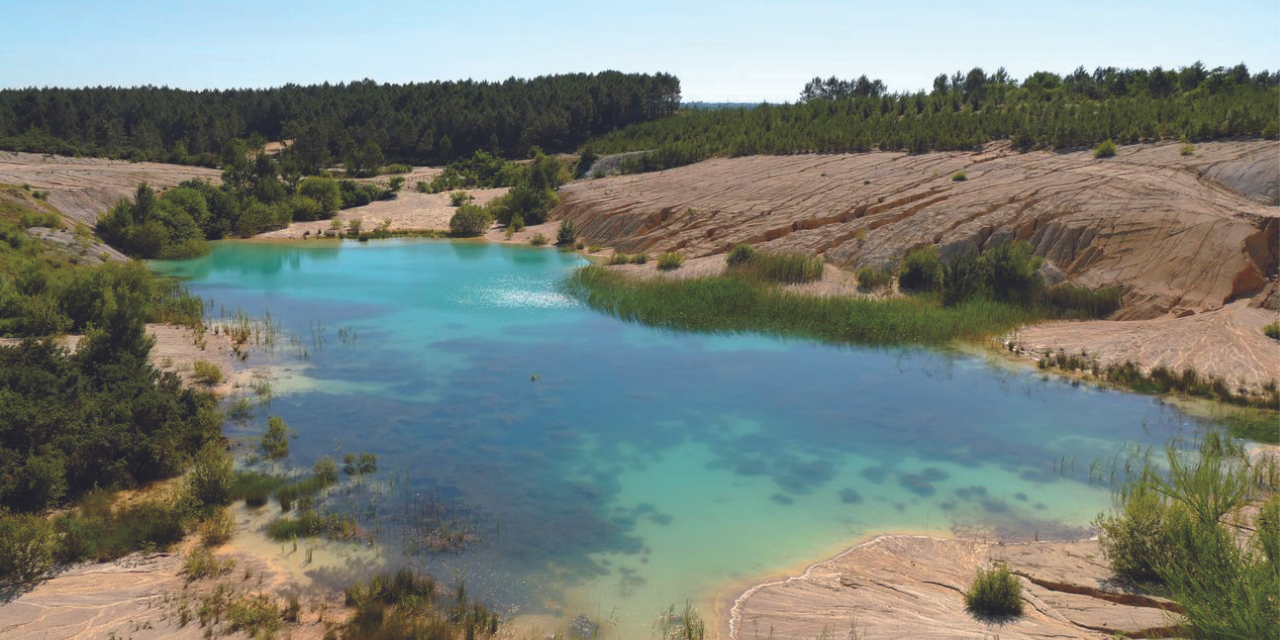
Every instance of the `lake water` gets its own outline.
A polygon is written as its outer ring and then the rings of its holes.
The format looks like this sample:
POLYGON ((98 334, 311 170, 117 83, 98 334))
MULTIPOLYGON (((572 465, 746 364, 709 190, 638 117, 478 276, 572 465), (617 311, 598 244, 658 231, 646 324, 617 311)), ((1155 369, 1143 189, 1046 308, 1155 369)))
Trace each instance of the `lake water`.
POLYGON ((827 556, 873 532, 990 528, 1046 536, 1084 525, 1109 504, 1108 491, 1086 482, 1091 462, 1120 453, 1126 443, 1160 443, 1192 421, 1151 398, 1094 389, 994 365, 971 355, 927 349, 841 347, 759 336, 684 334, 629 324, 590 310, 560 292, 559 283, 585 260, 556 250, 468 242, 391 240, 374 242, 218 243, 210 256, 154 265, 160 271, 189 278, 189 288, 218 306, 270 317, 299 339, 307 353, 300 374, 279 382, 269 411, 299 430, 290 460, 301 467, 336 451, 372 451, 379 456, 379 477, 397 488, 331 506, 355 512, 390 545, 423 548, 421 530, 398 526, 414 518, 466 524, 466 549, 417 553, 410 561, 445 580, 465 580, 468 590, 551 624, 582 614, 606 621, 605 632, 616 637, 648 637, 657 611, 690 600, 703 605, 712 593, 827 556))

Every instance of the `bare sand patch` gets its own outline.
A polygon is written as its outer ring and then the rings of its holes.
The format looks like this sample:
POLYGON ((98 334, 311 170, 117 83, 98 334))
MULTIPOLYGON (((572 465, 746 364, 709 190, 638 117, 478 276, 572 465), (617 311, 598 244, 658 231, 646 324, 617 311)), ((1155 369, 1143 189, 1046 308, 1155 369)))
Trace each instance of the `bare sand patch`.
MULTIPOLYGON (((352 220, 360 219, 361 231, 371 231, 383 227, 390 231, 448 231, 449 221, 456 209, 449 203, 449 193, 423 194, 406 187, 392 200, 380 201, 364 206, 339 211, 335 218, 345 231, 352 220)), ((333 230, 333 222, 329 220, 306 222, 296 222, 283 229, 263 233, 255 237, 266 239, 300 239, 312 237, 321 237, 333 230)), ((506 194, 507 188, 468 190, 475 198, 473 204, 482 205, 506 194)))

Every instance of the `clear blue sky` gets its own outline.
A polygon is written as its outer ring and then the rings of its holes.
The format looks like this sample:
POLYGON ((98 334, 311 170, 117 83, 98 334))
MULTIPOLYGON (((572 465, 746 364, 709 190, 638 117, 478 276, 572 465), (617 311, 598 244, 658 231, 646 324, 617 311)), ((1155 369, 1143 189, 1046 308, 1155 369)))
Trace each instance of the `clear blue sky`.
POLYGON ((922 2, 887 0, 868 2, 802 0, 784 3, 667 1, 530 2, 453 0, 449 2, 365 1, 287 3, 236 1, 168 0, 155 2, 56 0, 0 0, 4 31, 0 39, 0 87, 155 84, 186 88, 256 87, 363 79, 398 82, 444 79, 501 79, 577 71, 666 71, 680 76, 685 100, 793 101, 805 82, 816 75, 881 78, 893 91, 927 88, 936 74, 980 66, 990 72, 1002 65, 1018 79, 1038 69, 1066 73, 1078 66, 1177 67, 1201 60, 1209 67, 1245 62, 1251 70, 1280 69, 1280 4, 1277 0, 1012 2, 993 0, 922 2))

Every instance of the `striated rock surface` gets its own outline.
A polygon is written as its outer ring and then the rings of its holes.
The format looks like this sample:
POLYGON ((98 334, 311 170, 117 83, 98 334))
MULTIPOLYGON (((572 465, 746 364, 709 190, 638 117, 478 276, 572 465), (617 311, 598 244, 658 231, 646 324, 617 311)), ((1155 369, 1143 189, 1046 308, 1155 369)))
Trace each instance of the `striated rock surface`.
POLYGON ((167 164, 84 158, 0 151, 0 184, 22 185, 27 183, 35 190, 50 191, 48 202, 67 218, 93 226, 99 216, 123 198, 132 196, 138 184, 145 181, 157 189, 172 187, 188 179, 199 178, 219 183, 221 172, 215 169, 167 164))
POLYGON ((1236 300, 1273 299, 1280 248, 1280 211, 1275 206, 1280 188, 1280 142, 1255 140, 1199 143, 1193 156, 1180 156, 1180 143, 1125 146, 1115 158, 1096 160, 1088 151, 1018 153, 1002 142, 978 152, 951 152, 914 155, 892 152, 843 155, 763 156, 713 160, 662 172, 585 181, 565 186, 553 217, 573 220, 588 243, 604 244, 626 253, 680 250, 691 258, 720 253, 739 243, 822 254, 829 263, 848 269, 893 262, 915 247, 933 244, 945 254, 1013 239, 1026 240, 1069 280, 1087 287, 1122 286, 1128 293, 1116 319, 1141 319, 1214 310, 1236 300), (951 179, 958 171, 967 174, 964 182, 951 179))
POLYGON ((1165 637, 1170 624, 1169 601, 1127 591, 1109 582, 1109 572, 1096 541, 1003 544, 972 540, 944 540, 915 536, 882 536, 808 569, 803 575, 757 586, 739 597, 731 610, 729 635, 733 640, 838 637, 917 640, 999 637, 1004 640, 1088 639, 1111 637, 1117 631, 1139 637, 1165 637), (1023 586, 1024 616, 1011 620, 981 620, 964 610, 963 593, 979 567, 998 561, 1006 562, 1023 586), (1150 636, 1136 635, 1148 629, 1150 636))

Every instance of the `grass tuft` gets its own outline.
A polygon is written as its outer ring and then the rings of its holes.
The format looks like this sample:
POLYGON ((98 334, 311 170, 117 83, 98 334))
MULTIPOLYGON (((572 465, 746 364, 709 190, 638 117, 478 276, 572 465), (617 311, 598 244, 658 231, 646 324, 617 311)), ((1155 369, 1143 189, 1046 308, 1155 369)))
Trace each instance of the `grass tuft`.
POLYGON ((989 571, 979 567, 975 578, 964 594, 966 609, 972 613, 979 616, 996 618, 1021 616, 1023 609, 1023 603, 1021 597, 1021 585, 1004 564, 1000 564, 989 571))

